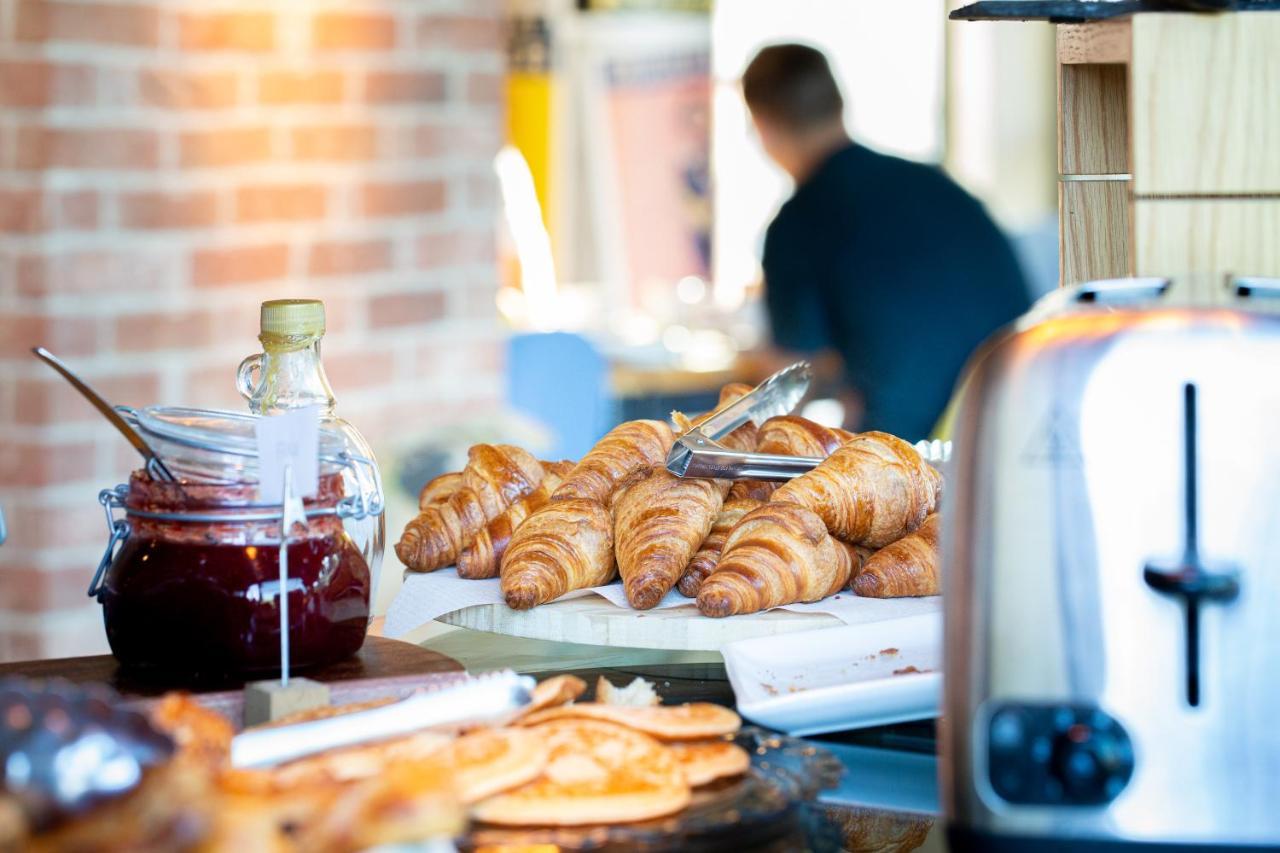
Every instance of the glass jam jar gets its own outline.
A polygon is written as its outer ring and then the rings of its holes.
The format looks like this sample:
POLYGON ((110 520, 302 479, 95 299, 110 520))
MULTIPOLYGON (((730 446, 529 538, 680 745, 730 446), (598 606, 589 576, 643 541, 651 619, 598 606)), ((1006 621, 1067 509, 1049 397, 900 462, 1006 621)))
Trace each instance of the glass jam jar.
MULTIPOLYGON (((280 670, 280 587, 279 564, 282 507, 259 502, 255 450, 248 447, 254 416, 186 409, 151 409, 124 413, 141 430, 177 478, 176 483, 156 480, 144 470, 134 471, 128 484, 101 492, 112 536, 89 593, 102 603, 107 636, 114 656, 126 667, 178 672, 197 677, 272 675, 280 670)), ((334 451, 342 439, 322 431, 319 483, 316 495, 303 501, 307 517, 307 531, 297 529, 289 536, 287 595, 291 670, 335 662, 354 654, 363 644, 370 613, 371 576, 363 544, 354 539, 346 525, 381 508, 381 494, 345 495, 344 472, 357 463, 334 451)))

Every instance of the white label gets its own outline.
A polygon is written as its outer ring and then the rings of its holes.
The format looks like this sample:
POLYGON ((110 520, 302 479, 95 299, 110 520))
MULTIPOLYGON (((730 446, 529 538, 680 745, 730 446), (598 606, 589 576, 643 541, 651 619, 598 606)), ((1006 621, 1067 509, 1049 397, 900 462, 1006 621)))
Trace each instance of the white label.
POLYGON ((286 466, 290 469, 293 495, 299 498, 315 496, 318 490, 318 442, 320 406, 311 406, 284 412, 278 415, 263 417, 256 422, 255 427, 259 459, 259 490, 261 502, 269 504, 281 504, 284 498, 283 487, 286 466))

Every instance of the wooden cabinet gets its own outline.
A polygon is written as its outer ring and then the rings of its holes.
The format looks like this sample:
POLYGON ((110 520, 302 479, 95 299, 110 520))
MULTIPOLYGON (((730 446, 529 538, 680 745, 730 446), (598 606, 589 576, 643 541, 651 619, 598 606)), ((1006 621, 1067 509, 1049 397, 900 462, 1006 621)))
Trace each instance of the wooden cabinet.
POLYGON ((1208 274, 1206 282, 1231 274, 1280 276, 1280 11, 1220 14, 1147 13, 1120 20, 1058 27, 1060 201, 1063 284, 1124 275, 1208 274))

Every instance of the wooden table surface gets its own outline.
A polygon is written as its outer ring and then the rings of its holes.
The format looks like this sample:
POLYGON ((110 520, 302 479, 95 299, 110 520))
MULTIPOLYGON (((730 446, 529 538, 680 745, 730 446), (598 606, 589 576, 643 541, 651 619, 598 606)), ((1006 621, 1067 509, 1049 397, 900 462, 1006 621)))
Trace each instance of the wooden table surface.
MULTIPOLYGON (((34 678, 60 678, 76 683, 105 683, 124 696, 131 698, 153 697, 180 687, 200 694, 242 689, 244 680, 224 679, 215 681, 185 682, 169 673, 162 677, 123 669, 111 655, 37 660, 0 664, 0 677, 19 675, 34 678)), ((296 672, 294 674, 327 683, 379 680, 400 680, 429 674, 459 672, 463 667, 450 657, 413 644, 371 635, 354 657, 331 665, 296 672)))

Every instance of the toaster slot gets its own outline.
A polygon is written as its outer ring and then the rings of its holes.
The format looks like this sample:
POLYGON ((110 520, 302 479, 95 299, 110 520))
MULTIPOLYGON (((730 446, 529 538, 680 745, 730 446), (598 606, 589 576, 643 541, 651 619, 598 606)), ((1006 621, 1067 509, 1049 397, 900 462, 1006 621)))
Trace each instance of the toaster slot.
POLYGON ((1170 279, 1162 277, 1133 277, 1092 281, 1079 285, 1075 295, 1075 301, 1079 303, 1108 305, 1141 302, 1157 299, 1165 294, 1170 284, 1170 279))

